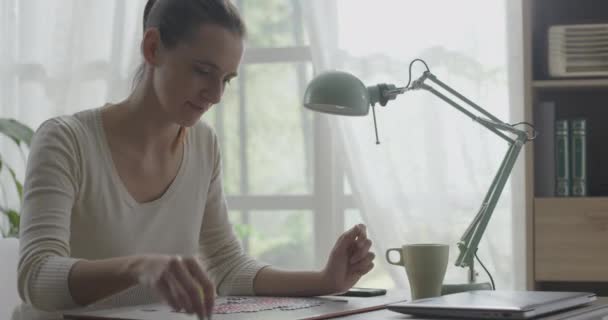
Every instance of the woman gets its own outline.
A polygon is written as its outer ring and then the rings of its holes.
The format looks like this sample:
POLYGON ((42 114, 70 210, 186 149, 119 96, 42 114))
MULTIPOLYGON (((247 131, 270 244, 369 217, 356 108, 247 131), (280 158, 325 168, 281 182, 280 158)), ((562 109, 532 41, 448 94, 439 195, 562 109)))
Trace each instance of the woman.
POLYGON ((243 54, 244 25, 237 11, 228 0, 159 0, 147 2, 144 14, 144 33, 141 45, 144 64, 134 89, 126 100, 47 121, 39 128, 33 140, 27 166, 21 227, 18 290, 26 304, 40 310, 57 311, 84 306, 141 304, 163 299, 173 308, 204 317, 212 312, 215 293, 226 295, 322 295, 346 291, 373 268, 374 253, 369 252, 371 244, 363 225, 355 226, 338 239, 325 267, 319 271, 283 271, 257 262, 243 253, 227 219, 227 209, 222 188, 220 151, 216 135, 208 125, 199 121, 202 115, 221 99, 226 84, 235 77, 243 54))

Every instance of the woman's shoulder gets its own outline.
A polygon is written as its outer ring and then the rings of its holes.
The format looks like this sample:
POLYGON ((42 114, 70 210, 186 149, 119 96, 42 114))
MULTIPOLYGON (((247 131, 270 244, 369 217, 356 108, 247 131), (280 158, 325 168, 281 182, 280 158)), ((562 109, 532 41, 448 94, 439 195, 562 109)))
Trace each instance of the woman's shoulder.
POLYGON ((195 141, 203 143, 217 143, 217 136, 215 131, 213 127, 205 120, 201 120, 191 127, 190 130, 192 134, 192 137, 195 141))
POLYGON ((60 115, 52 117, 42 122, 42 124, 38 127, 37 131, 45 130, 66 132, 70 131, 75 132, 81 130, 90 130, 94 124, 96 116, 99 110, 97 107, 93 109, 87 109, 73 114, 65 115, 60 115))
POLYGON ((192 146, 195 156, 207 159, 211 158, 212 159, 219 156, 220 150, 218 138, 214 129, 208 122, 202 120, 188 129, 188 144, 192 146))
POLYGON ((215 131, 211 125, 206 121, 206 120, 202 119, 196 123, 192 128, 197 134, 206 135, 215 135, 215 131))
POLYGON ((54 142, 64 144, 64 143, 77 144, 85 144, 90 143, 86 140, 90 140, 95 129, 96 114, 98 111, 97 107, 96 109, 89 109, 68 115, 61 115, 50 118, 41 123, 41 125, 35 130, 34 139, 44 139, 46 143, 54 142))

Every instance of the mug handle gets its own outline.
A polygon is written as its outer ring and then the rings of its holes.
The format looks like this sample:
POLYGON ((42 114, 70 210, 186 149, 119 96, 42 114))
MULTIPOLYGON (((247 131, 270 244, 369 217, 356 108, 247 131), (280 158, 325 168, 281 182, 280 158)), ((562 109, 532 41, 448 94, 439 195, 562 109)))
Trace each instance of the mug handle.
POLYGON ((386 251, 386 258, 387 262, 394 265, 403 266, 403 258, 402 253, 400 248, 391 248, 386 251), (398 253, 399 255, 399 261, 395 262, 391 261, 390 256, 390 252, 393 251, 394 251, 398 253))

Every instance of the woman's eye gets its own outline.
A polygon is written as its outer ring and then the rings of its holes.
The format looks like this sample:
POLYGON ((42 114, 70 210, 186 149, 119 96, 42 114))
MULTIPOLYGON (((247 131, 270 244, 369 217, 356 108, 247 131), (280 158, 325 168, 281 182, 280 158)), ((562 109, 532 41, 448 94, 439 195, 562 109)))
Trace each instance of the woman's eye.
POLYGON ((225 85, 229 85, 232 79, 226 79, 223 81, 225 85))
POLYGON ((209 71, 197 68, 195 68, 195 72, 198 74, 203 75, 208 75, 210 72, 209 71))

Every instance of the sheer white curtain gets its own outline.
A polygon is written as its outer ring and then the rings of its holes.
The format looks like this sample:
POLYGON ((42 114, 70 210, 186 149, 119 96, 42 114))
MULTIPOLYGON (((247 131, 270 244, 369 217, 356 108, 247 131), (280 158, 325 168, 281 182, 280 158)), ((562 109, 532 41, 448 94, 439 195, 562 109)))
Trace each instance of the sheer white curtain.
POLYGON ((139 47, 141 15, 145 1, 87 1, 65 0, 46 1, 36 0, 1 0, 2 27, 0 33, 2 41, 0 61, 2 65, 1 110, 3 116, 17 118, 34 127, 48 117, 63 113, 71 113, 85 108, 94 107, 104 102, 118 100, 124 97, 130 88, 132 73, 139 59, 139 47))
MULTIPOLYGON (((384 264, 398 287, 408 287, 403 268, 385 265, 384 256, 385 249, 407 243, 451 243, 447 283, 464 283, 467 278, 467 270, 452 266, 459 252, 455 245, 477 211, 484 196, 508 147, 502 139, 428 92, 407 92, 384 107, 376 107, 381 145, 376 145, 372 117, 350 118, 332 116, 329 120, 344 154, 348 177, 356 194, 361 213, 376 244, 378 262, 384 264)), ((338 69, 353 73, 367 84, 392 83, 404 86, 408 80, 408 65, 415 58, 424 59, 437 77, 504 121, 513 123, 523 121, 522 88, 515 79, 522 79, 521 48, 521 13, 519 1, 506 0, 428 1, 404 0, 311 0, 305 4, 314 54, 316 71, 338 69)), ((523 282, 523 178, 521 166, 525 157, 521 154, 513 177, 505 189, 477 253, 494 277, 498 288, 523 288, 523 282)), ((419 77, 423 70, 422 64, 414 64, 413 77, 419 77)), ((477 264, 481 282, 488 279, 482 268, 477 264)))
MULTIPOLYGON (((102 1, 58 0, 49 1, 39 0, 0 0, 0 117, 17 119, 35 129, 45 120, 56 115, 69 114, 85 109, 99 106, 106 102, 114 102, 126 97, 131 85, 132 77, 139 60, 139 42, 141 30, 141 15, 145 1, 106 0, 102 1)), ((0 142, 0 155, 16 169, 19 177, 23 177, 24 164, 22 159, 11 142, 3 138, 0 142)), ((8 203, 11 208, 18 208, 18 198, 13 194, 4 172, 2 179, 6 184, 8 203)))

